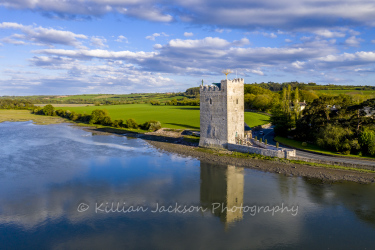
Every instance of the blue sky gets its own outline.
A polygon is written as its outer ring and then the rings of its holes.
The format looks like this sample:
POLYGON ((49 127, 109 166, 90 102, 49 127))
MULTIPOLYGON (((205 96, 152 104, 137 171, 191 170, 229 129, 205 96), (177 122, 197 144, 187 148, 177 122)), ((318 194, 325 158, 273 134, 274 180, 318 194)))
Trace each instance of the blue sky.
MULTIPOLYGON (((265 0, 261 1, 247 0, 224 1, 220 0, 180 0, 174 1, 132 0, 0 0, 0 95, 15 95, 113 93, 168 92, 183 91, 187 88, 197 86, 203 78, 206 83, 216 82, 224 78, 221 70, 229 68, 248 83, 273 81, 278 82, 292 81, 315 82, 319 84, 374 85, 375 67, 375 2, 366 0, 265 0)), ((235 78, 234 73, 228 78, 235 78)))

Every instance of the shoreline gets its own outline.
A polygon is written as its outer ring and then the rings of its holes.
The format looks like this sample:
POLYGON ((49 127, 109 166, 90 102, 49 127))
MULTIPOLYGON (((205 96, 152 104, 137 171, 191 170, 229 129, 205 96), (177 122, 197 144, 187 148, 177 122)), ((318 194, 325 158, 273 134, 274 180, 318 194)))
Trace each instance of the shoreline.
POLYGON ((78 127, 86 131, 102 135, 120 134, 126 136, 136 137, 144 140, 153 147, 163 152, 172 153, 197 159, 201 161, 207 161, 212 163, 232 165, 258 170, 265 172, 281 174, 287 176, 291 176, 313 178, 321 180, 325 182, 337 182, 350 181, 364 184, 375 183, 375 173, 360 172, 359 170, 354 170, 331 168, 319 166, 315 166, 301 163, 293 163, 286 160, 277 158, 263 159, 236 157, 230 156, 234 152, 225 150, 214 150, 197 147, 197 144, 187 142, 177 133, 174 135, 166 136, 162 133, 154 132, 150 132, 145 134, 133 133, 125 131, 121 133, 109 132, 104 128, 87 127, 79 126, 73 124, 73 126, 78 127))
MULTIPOLYGON (((266 172, 282 174, 286 176, 295 176, 311 178, 316 178, 326 182, 349 181, 360 183, 375 183, 375 173, 367 172, 361 172, 360 169, 356 170, 343 169, 335 168, 335 166, 322 164, 327 166, 318 166, 318 164, 312 164, 300 162, 294 163, 287 160, 277 158, 261 159, 246 157, 238 157, 232 156, 233 152, 225 150, 213 150, 198 147, 197 143, 185 141, 180 132, 149 132, 144 134, 134 131, 130 131, 113 128, 99 128, 85 124, 77 124, 65 119, 59 119, 59 121, 51 124, 62 123, 66 123, 73 126, 98 135, 116 135, 134 137, 142 139, 158 150, 190 157, 203 161, 207 161, 220 164, 225 164, 259 170, 266 172)), ((46 122, 45 125, 50 124, 46 122)))

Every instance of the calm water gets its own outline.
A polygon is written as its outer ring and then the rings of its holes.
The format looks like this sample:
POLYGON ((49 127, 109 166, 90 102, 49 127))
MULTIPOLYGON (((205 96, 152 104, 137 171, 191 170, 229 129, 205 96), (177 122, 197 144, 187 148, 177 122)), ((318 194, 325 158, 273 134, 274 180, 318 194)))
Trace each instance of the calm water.
POLYGON ((231 166, 220 166, 169 153, 159 152, 140 139, 117 136, 100 136, 64 124, 43 126, 34 125, 30 122, 0 123, 0 249, 202 249, 321 249, 372 249, 375 242, 375 186, 350 183, 326 184, 304 178, 290 177, 231 166), (172 206, 168 211, 160 210, 162 206, 172 206), (283 212, 275 206, 284 207, 283 212), (183 211, 184 206, 191 211, 183 211))

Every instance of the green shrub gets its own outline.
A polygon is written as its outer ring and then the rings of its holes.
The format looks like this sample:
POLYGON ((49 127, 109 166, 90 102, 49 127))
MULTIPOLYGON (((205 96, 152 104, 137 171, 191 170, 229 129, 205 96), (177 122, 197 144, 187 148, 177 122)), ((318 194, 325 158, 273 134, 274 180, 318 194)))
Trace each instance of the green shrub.
POLYGON ((101 119, 100 124, 103 125, 108 126, 112 126, 112 121, 110 117, 111 116, 106 115, 108 116, 105 116, 101 119))
POLYGON ((318 146, 325 148, 332 151, 341 152, 346 154, 351 149, 349 137, 350 139, 353 133, 349 128, 343 128, 339 126, 329 124, 325 127, 321 129, 318 135, 317 142, 318 146))
POLYGON ((89 122, 91 124, 103 124, 108 122, 108 121, 108 117, 110 119, 109 114, 107 110, 95 109, 97 110, 93 110, 91 114, 91 118, 89 122), (106 121, 104 121, 105 117, 106 119, 106 121))
POLYGON ((302 142, 302 146, 305 147, 307 146, 307 143, 306 142, 302 142))
POLYGON ((32 112, 34 114, 41 114, 41 112, 42 112, 40 107, 37 107, 33 109, 32 112))
POLYGON ((71 112, 69 116, 69 119, 73 121, 79 120, 81 116, 80 114, 73 112, 71 112))
POLYGON ((375 131, 374 131, 367 128, 365 130, 360 133, 358 141, 362 150, 363 154, 374 155, 375 155, 375 131))
POLYGON ((69 118, 71 113, 71 111, 67 110, 66 109, 64 117, 67 118, 69 118))
POLYGON ((126 127, 129 128, 135 129, 138 128, 138 124, 136 122, 133 118, 129 118, 131 119, 127 119, 126 122, 126 127))
POLYGON ((146 122, 139 126, 140 128, 144 130, 148 130, 155 131, 161 128, 161 123, 159 121, 151 120, 147 122, 146 122))
POLYGON ((150 125, 148 130, 155 131, 159 130, 160 128, 161 130, 161 123, 158 121, 154 122, 150 122, 150 125))
POLYGON ((112 126, 118 128, 123 127, 124 126, 123 122, 124 123, 122 119, 118 120, 114 120, 112 123, 112 126))
POLYGON ((52 116, 54 113, 54 107, 51 105, 50 104, 46 105, 43 109, 43 114, 48 116, 52 116))
POLYGON ((150 104, 153 105, 160 105, 160 101, 156 100, 150 100, 150 104))
POLYGON ((276 148, 279 148, 279 142, 276 142, 276 148))
POLYGON ((56 115, 61 116, 59 117, 64 117, 65 115, 65 111, 61 109, 57 110, 56 111, 56 115))

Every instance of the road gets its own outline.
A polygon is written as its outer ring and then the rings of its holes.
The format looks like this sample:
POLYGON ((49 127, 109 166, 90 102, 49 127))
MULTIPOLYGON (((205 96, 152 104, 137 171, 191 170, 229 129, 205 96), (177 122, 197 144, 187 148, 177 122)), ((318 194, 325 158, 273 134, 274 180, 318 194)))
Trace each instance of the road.
MULTIPOLYGON (((321 155, 316 153, 307 152, 300 150, 296 149, 296 156, 320 160, 332 161, 346 163, 356 164, 360 164, 372 166, 375 166, 375 161, 367 160, 355 159, 351 158, 339 157, 325 155, 321 155)), ((267 143, 272 145, 276 145, 276 141, 273 139, 275 135, 272 126, 271 128, 261 130, 264 132, 263 136, 259 135, 259 131, 253 131, 253 139, 256 135, 258 139, 262 137, 263 143, 267 138, 267 143)))

